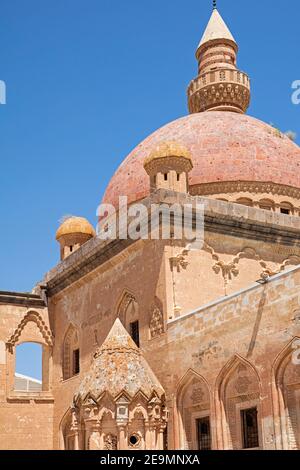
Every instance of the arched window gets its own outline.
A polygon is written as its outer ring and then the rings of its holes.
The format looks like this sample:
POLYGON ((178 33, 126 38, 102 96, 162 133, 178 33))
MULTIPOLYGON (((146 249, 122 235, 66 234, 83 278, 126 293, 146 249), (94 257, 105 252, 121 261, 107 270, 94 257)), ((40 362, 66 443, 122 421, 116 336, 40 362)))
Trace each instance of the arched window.
POLYGON ((138 304, 135 297, 129 292, 125 292, 122 297, 121 301, 120 301, 117 314, 120 319, 127 330, 138 347, 140 346, 140 340, 139 327, 140 329, 139 320, 139 309, 138 304))
POLYGON ((67 380, 72 377, 78 375, 80 372, 80 354, 79 337, 77 329, 71 325, 66 333, 63 345, 63 380, 67 380))
POLYGON ((293 215, 294 211, 294 209, 293 205, 287 202, 282 202, 280 205, 280 211, 282 214, 289 215, 293 215))
POLYGON ((18 392, 38 392, 42 391, 42 362, 43 348, 41 344, 33 343, 23 343, 16 346, 16 351, 15 382, 14 389, 18 392))
POLYGON ((212 449, 212 436, 211 417, 210 394, 207 383, 197 374, 193 371, 189 371, 181 382, 177 396, 177 405, 179 417, 180 448, 191 450, 197 450, 204 451, 212 449))
POLYGON ((218 378, 218 411, 222 417, 223 428, 222 429, 223 434, 224 450, 258 449, 262 447, 261 411, 260 407, 261 399, 259 378, 254 368, 245 360, 236 355, 223 369, 218 378))
POLYGON ((35 311, 29 310, 21 319, 16 329, 6 343, 9 352, 8 361, 9 365, 7 382, 9 391, 14 399, 19 398, 18 396, 27 393, 47 393, 50 391, 51 371, 52 363, 51 359, 52 353, 53 340, 51 331, 47 324, 47 317, 35 311))

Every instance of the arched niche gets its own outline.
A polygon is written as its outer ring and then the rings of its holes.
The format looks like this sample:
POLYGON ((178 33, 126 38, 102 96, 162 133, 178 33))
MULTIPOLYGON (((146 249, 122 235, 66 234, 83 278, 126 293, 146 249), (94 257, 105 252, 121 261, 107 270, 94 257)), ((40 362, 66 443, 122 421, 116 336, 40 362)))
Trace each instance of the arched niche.
POLYGON ((183 377, 179 385, 177 395, 177 405, 178 421, 179 441, 180 449, 189 450, 208 450, 213 447, 211 403, 210 391, 205 379, 195 372, 191 370, 183 377), (198 426, 202 427, 202 433, 198 426))
POLYGON ((70 325, 65 335, 63 343, 62 360, 62 370, 63 380, 67 380, 74 376, 79 374, 80 370, 80 352, 79 333, 76 327, 72 325, 70 325))
POLYGON ((130 291, 124 291, 118 304, 117 311, 117 315, 135 342, 139 347, 140 340, 139 329, 140 325, 139 312, 139 306, 136 297, 130 291))
POLYGON ((281 352, 276 359, 273 368, 273 397, 274 419, 276 435, 276 445, 277 449, 290 450, 300 450, 300 338, 295 337, 281 352))
POLYGON ((259 202, 259 208, 264 210, 275 211, 275 204, 273 200, 269 199, 261 199, 259 202))
POLYGON ((226 364, 220 373, 217 379, 216 390, 216 407, 217 413, 216 420, 218 424, 218 448, 228 450, 255 449, 263 448, 263 437, 262 433, 260 380, 255 368, 247 361, 239 356, 234 356, 234 358, 226 364))
POLYGON ((252 200, 249 198, 239 198, 236 202, 237 204, 246 206, 251 207, 253 207, 253 200, 252 200))
POLYGON ((143 450, 146 448, 145 445, 146 435, 145 422, 147 418, 145 415, 147 412, 140 407, 137 407, 132 414, 132 418, 129 423, 128 430, 128 449, 143 450))

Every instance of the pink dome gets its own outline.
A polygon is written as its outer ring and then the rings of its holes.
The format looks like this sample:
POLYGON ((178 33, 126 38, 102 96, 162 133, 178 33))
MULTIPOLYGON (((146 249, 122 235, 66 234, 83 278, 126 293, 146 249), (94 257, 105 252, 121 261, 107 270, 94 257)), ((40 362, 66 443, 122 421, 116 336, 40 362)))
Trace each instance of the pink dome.
POLYGON ((179 119, 168 124, 155 132, 134 149, 121 165, 112 178, 102 201, 117 206, 119 196, 128 196, 130 203, 146 197, 150 192, 149 179, 142 165, 145 159, 157 144, 163 141, 176 141, 185 146, 191 153, 194 167, 190 174, 190 186, 207 183, 240 181, 273 183, 300 188, 300 148, 287 137, 269 125, 249 116, 228 112, 215 112, 193 114, 179 119))

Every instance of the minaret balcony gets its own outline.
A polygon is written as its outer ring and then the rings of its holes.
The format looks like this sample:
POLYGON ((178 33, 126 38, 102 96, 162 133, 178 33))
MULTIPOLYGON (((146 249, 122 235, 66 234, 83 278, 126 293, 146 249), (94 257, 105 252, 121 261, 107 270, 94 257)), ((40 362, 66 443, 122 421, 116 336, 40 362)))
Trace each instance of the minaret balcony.
POLYGON ((234 70, 230 68, 220 68, 216 70, 209 71, 200 75, 190 83, 188 90, 188 101, 190 114, 210 110, 218 110, 231 111, 241 113, 245 113, 249 106, 250 102, 250 80, 247 74, 238 70, 234 70))

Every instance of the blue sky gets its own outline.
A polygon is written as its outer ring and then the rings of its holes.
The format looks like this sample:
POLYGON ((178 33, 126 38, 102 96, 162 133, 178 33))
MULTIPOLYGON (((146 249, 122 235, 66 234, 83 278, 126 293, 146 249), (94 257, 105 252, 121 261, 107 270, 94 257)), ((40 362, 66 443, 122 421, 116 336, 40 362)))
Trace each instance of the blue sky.
MULTIPOLYGON (((55 240, 55 233, 60 218, 66 214, 83 215, 95 224, 96 209, 111 176, 128 153, 147 135, 164 124, 186 114, 186 87, 197 71, 194 53, 210 15, 212 0, 150 0, 0 0, 0 78, 7 84, 7 104, 0 107, 0 205, 2 225, 0 236, 0 290, 30 291, 33 285, 58 261, 59 250, 55 240)), ((236 0, 218 0, 219 9, 240 46, 239 67, 248 72, 252 80, 252 103, 249 113, 285 131, 291 129, 300 134, 300 107, 291 104, 291 82, 300 78, 299 25, 300 3, 296 0, 287 2, 271 0, 240 2, 238 9, 236 0)))
POLYGON ((22 374, 26 376, 33 377, 39 380, 42 380, 42 346, 38 344, 32 343, 23 343, 16 348, 16 372, 22 374))
MULTIPOLYGON (((0 0, 0 79, 7 83, 7 104, 0 107, 0 204, 2 227, 0 234, 0 290, 29 291, 59 259, 59 250, 54 237, 60 218, 66 214, 83 215, 95 224, 97 206, 113 173, 128 153, 149 134, 166 123, 187 114, 186 89, 190 80, 196 76, 197 68, 194 53, 210 15, 212 1, 208 0, 126 0, 0 0)), ((219 9, 240 46, 239 67, 250 75, 252 82, 252 103, 248 113, 272 124, 284 131, 293 130, 300 136, 300 107, 291 103, 291 83, 300 78, 299 22, 300 0, 278 1, 271 0, 244 2, 233 0, 218 0, 219 9)), ((34 366, 17 370, 24 373, 37 375, 34 366)))

